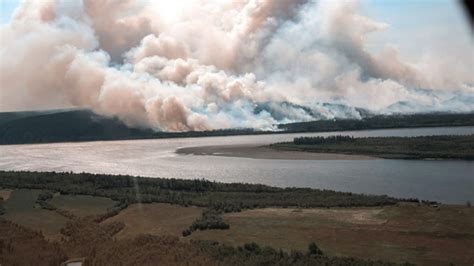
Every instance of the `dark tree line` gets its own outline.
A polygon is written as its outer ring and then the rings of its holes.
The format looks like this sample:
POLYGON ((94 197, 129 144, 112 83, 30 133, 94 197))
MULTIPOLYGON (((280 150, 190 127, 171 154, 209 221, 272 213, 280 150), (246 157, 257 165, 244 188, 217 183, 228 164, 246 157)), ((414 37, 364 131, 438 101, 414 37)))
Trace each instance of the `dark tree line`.
POLYGON ((366 266, 399 265, 413 265, 408 263, 400 264, 391 263, 380 261, 365 260, 361 259, 346 257, 330 257, 325 255, 314 242, 309 245, 307 252, 295 251, 286 252, 282 250, 277 250, 267 246, 261 246, 256 243, 247 243, 242 246, 234 247, 226 245, 222 245, 213 241, 192 241, 191 243, 200 247, 202 251, 217 259, 219 265, 306 265, 338 265, 343 266, 347 265, 356 266, 362 265, 366 266))
POLYGON ((226 223, 223 219, 220 212, 216 210, 211 209, 207 209, 202 213, 202 217, 193 222, 191 226, 187 229, 182 232, 183 237, 184 236, 188 236, 189 235, 194 231, 198 230, 219 229, 223 230, 228 229, 230 228, 229 224, 226 223))
POLYGON ((276 148, 298 150, 313 152, 345 153, 350 154, 356 154, 373 155, 384 158, 415 159, 433 158, 440 159, 451 159, 474 160, 474 135, 438 135, 435 136, 397 137, 372 137, 354 138, 350 136, 333 136, 323 137, 319 136, 313 137, 302 137, 294 138, 293 142, 289 142, 272 144, 271 147, 276 148))
POLYGON ((474 113, 463 114, 441 113, 398 115, 374 115, 360 119, 343 119, 321 120, 277 125, 281 131, 265 131, 249 128, 241 128, 206 131, 172 132, 156 132, 148 129, 128 127, 116 118, 103 117, 86 110, 72 110, 55 113, 41 113, 31 114, 21 112, 17 113, 0 113, 0 144, 44 143, 82 141, 143 139, 168 138, 240 135, 269 134, 274 134, 292 132, 319 132, 395 128, 450 126, 474 126, 474 113))
POLYGON ((340 131, 362 130, 373 129, 396 128, 427 127, 452 126, 470 126, 474 125, 474 113, 457 114, 449 113, 426 113, 428 114, 388 115, 378 115, 361 119, 344 119, 324 120, 305 122, 292 123, 279 125, 279 128, 289 132, 317 132, 340 131))
POLYGON ((336 135, 334 136, 330 136, 324 137, 320 136, 312 137, 300 137, 294 138, 293 143, 293 144, 298 145, 310 145, 327 144, 342 143, 349 142, 353 142, 355 139, 351 136, 336 135))
POLYGON ((107 197, 120 202, 113 211, 117 212, 129 204, 138 202, 145 203, 159 202, 177 204, 185 206, 190 205, 210 208, 222 212, 235 212, 243 209, 258 208, 273 206, 278 207, 346 207, 391 205, 403 200, 381 195, 369 195, 304 188, 281 188, 252 184, 211 182, 206 180, 186 180, 155 178, 149 178, 119 175, 118 176, 98 174, 79 173, 31 172, 0 171, 0 186, 7 188, 22 188, 47 190, 64 194, 78 194, 107 197), (137 195, 135 184, 138 188, 140 196, 137 195))
POLYGON ((4 205, 4 200, 1 196, 0 198, 0 215, 6 214, 5 213, 6 211, 4 205))

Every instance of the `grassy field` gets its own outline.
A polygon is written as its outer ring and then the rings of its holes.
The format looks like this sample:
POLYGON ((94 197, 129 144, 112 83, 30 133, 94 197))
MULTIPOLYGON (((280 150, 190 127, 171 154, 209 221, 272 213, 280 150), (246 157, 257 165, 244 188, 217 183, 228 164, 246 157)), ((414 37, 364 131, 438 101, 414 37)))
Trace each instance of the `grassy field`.
POLYGON ((327 254, 334 256, 347 256, 397 262, 411 262, 424 265, 446 265, 452 262, 456 265, 472 265, 474 261, 474 208, 455 206, 441 206, 439 209, 427 206, 405 205, 380 208, 338 209, 282 209, 270 208, 250 210, 239 213, 224 214, 224 218, 230 225, 230 230, 219 230, 197 231, 192 234, 190 238, 197 239, 214 240, 233 245, 240 245, 251 242, 288 250, 294 249, 305 250, 310 242, 314 241, 327 254))
POLYGON ((270 145, 270 147, 279 150, 288 150, 325 153, 359 154, 391 159, 455 159, 474 160, 474 135, 468 135, 466 136, 434 136, 412 137, 380 137, 354 138, 338 136, 326 137, 308 137, 296 138, 291 142, 278 143, 270 145))
MULTIPOLYGON (((122 176, 104 176, 45 173, 5 173, 0 180, 15 190, 1 193, 10 195, 5 204, 6 214, 1 216, 12 222, 37 231, 41 230, 47 238, 59 244, 68 258, 83 257, 97 258, 97 262, 105 262, 109 256, 116 258, 122 255, 133 261, 138 251, 144 259, 150 256, 164 256, 159 247, 168 246, 172 249, 179 245, 179 258, 172 256, 167 259, 178 261, 189 258, 187 249, 194 249, 196 255, 225 261, 234 257, 237 265, 241 265, 244 259, 257 258, 274 262, 297 259, 312 260, 311 254, 293 252, 283 257, 278 250, 307 252, 309 243, 314 242, 329 256, 321 259, 334 259, 339 262, 345 260, 333 256, 400 262, 410 262, 426 265, 472 265, 474 261, 474 207, 409 203, 389 198, 323 191, 274 188, 260 185, 215 183, 198 180, 176 180, 136 178, 140 183, 143 202, 162 201, 146 204, 128 200, 136 199, 130 178, 122 176), (182 231, 190 226, 207 207, 230 212, 221 215, 230 226, 230 230, 218 230, 194 231, 190 236, 182 237, 182 231), (46 203, 59 207, 58 211, 49 211, 42 209, 35 203, 42 190, 23 189, 33 187, 64 193, 45 198, 46 203), (209 243, 204 248, 191 240, 211 240, 236 247, 255 242, 263 248, 243 248, 231 250, 225 248, 219 251, 217 246, 209 243), (226 202, 246 203, 250 200, 261 204, 248 209, 227 208, 226 202), (73 217, 69 219, 59 214, 62 209, 80 216, 102 214, 97 217, 73 217), (345 207, 316 208, 320 203, 337 204, 340 199, 345 207), (376 200, 386 200, 390 205, 367 208, 376 200), (106 211, 117 202, 99 195, 110 197, 120 201, 113 211, 106 211), (186 199, 192 199, 203 207, 184 207, 191 205, 186 199), (263 246, 273 247, 277 251, 269 252, 263 246), (360 200, 359 205, 353 205, 354 200, 360 200), (77 195, 81 192, 95 196, 77 195)), ((10 252, 0 241, 0 264, 2 264, 2 252, 10 252)), ((17 252, 21 252, 21 242, 19 240, 17 252)), ((10 243, 11 236, 2 243, 10 243)), ((251 265, 261 265, 260 261, 251 265)), ((12 227, 5 223, 5 228, 12 227)))
POLYGON ((77 216, 82 217, 90 215, 95 215, 105 213, 110 208, 114 206, 116 202, 108 198, 84 195, 57 195, 49 202, 54 206, 60 209, 66 210, 77 216))
MULTIPOLYGON (((47 237, 51 239, 55 239, 60 237, 60 229, 65 226, 69 219, 53 211, 41 209, 35 202, 42 190, 17 189, 19 190, 0 190, 1 196, 8 196, 4 204, 6 212, 2 217, 17 224, 24 226, 33 230, 40 231, 47 237)), ((50 202, 58 208, 66 210, 79 217, 90 215, 94 215, 106 212, 108 208, 112 207, 116 202, 108 198, 82 195, 57 195, 50 202)))
POLYGON ((60 215, 55 212, 42 209, 38 206, 36 206, 35 202, 39 193, 41 193, 41 190, 35 190, 20 189, 12 191, 9 198, 5 203, 6 214, 2 216, 6 219, 18 224, 37 231, 41 230, 43 234, 49 238, 55 238, 60 237, 59 231, 66 223, 68 219, 60 215))
MULTIPOLYGON (((97 225, 89 220, 76 219, 80 226, 74 226, 75 238, 85 242, 69 242, 63 247, 69 257, 74 257, 91 252, 86 242, 99 248, 104 248, 104 252, 117 252, 115 247, 111 250, 106 246, 114 244, 130 247, 132 242, 141 245, 155 240, 148 238, 144 239, 143 235, 147 234, 159 237, 171 236, 180 238, 182 244, 166 241, 175 245, 189 245, 194 240, 210 240, 234 246, 240 246, 254 241, 261 246, 269 246, 276 249, 306 251, 309 243, 314 242, 329 256, 352 257, 401 263, 410 262, 425 265, 447 265, 451 263, 458 265, 473 265, 474 256, 474 207, 443 205, 436 207, 404 203, 393 206, 366 208, 262 208, 224 214, 224 219, 230 226, 230 230, 217 230, 195 231, 191 236, 183 238, 180 234, 202 215, 203 208, 183 206, 161 203, 132 204, 115 216, 109 218, 97 225), (106 237, 109 244, 102 246, 100 238, 113 231, 117 232, 112 235, 115 242, 106 237), (105 228, 113 228, 121 224, 118 230, 110 230, 105 228)), ((6 219, 34 230, 41 230, 47 238, 60 242, 59 229, 67 226, 67 219, 53 211, 46 211, 35 206, 35 201, 41 190, 18 189, 11 192, 10 197, 6 202, 6 219)), ((73 195, 55 196, 51 202, 56 206, 74 212, 78 216, 100 213, 115 202, 105 198, 73 195)))
POLYGON ((203 209, 196 207, 184 207, 176 205, 157 203, 153 203, 151 204, 134 204, 121 211, 118 215, 108 219, 103 222, 105 224, 116 222, 122 222, 125 224, 125 228, 115 236, 120 239, 132 238, 140 234, 165 235, 181 236, 182 231, 190 226, 194 220, 200 217, 203 209))

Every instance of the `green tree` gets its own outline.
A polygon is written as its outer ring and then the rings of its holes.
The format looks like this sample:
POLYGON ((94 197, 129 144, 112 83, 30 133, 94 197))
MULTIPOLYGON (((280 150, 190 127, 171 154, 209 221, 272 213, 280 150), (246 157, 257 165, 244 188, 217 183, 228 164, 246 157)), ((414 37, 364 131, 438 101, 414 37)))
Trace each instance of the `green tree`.
POLYGON ((2 197, 0 197, 0 215, 1 215, 5 214, 4 201, 2 197))
POLYGON ((313 242, 311 242, 308 247, 309 253, 309 254, 314 255, 319 255, 317 256, 323 255, 323 253, 321 249, 313 242))

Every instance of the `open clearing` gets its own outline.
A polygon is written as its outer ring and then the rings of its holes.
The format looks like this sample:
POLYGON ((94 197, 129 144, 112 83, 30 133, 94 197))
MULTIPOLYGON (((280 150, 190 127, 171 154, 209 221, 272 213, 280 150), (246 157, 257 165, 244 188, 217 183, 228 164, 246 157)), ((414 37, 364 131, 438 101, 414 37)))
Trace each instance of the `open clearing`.
POLYGON ((120 239, 135 237, 140 234, 167 235, 181 236, 183 230, 188 228, 192 224, 195 219, 200 217, 203 209, 196 207, 186 207, 175 205, 160 203, 154 203, 150 204, 134 204, 129 206, 117 215, 106 220, 102 223, 122 222, 125 224, 125 228, 115 236, 120 239))
POLYGON ((5 208, 6 212, 3 216, 4 218, 13 222, 31 229, 39 231, 41 230, 46 237, 51 238, 55 238, 60 237, 59 231, 66 223, 68 219, 60 215, 55 212, 42 209, 38 206, 36 206, 35 202, 39 193, 41 193, 41 190, 18 189, 13 191, 10 195, 10 198, 5 203, 5 208))
MULTIPOLYGON (((35 202, 42 190, 17 189, 19 190, 9 190, 9 196, 7 201, 5 201, 5 207, 6 213, 2 217, 13 222, 31 229, 42 232, 48 239, 57 239, 61 236, 59 232, 62 227, 64 227, 69 219, 61 215, 54 211, 45 210, 40 208, 35 202)), ((50 202, 58 208, 66 210, 77 216, 84 216, 104 213, 115 204, 115 201, 107 198, 82 195, 57 195, 50 202)), ((6 189, 1 191, 6 194, 6 189)))
POLYGON ((109 208, 113 207, 116 202, 108 198, 84 195, 58 195, 53 198, 50 203, 60 209, 66 210, 77 216, 84 217, 84 216, 101 214, 106 212, 109 208))
POLYGON ((474 261, 474 208, 470 208, 458 206, 442 206, 438 209, 427 206, 404 205, 381 208, 337 209, 277 209, 271 208, 250 210, 239 213, 224 214, 225 219, 230 225, 230 230, 218 230, 196 231, 191 235, 191 239, 202 239, 213 240, 229 244, 236 245, 252 242, 286 250, 306 250, 309 242, 315 241, 326 254, 336 256, 348 256, 396 262, 403 262, 407 261, 424 265, 443 265, 452 262, 458 265, 472 265, 474 261))

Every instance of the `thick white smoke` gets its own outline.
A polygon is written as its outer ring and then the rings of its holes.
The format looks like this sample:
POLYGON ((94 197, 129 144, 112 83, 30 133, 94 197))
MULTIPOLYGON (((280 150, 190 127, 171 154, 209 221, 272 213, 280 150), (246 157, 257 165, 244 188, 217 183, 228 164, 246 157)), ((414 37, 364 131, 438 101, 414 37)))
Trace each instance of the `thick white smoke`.
POLYGON ((471 46, 454 68, 449 57, 438 55, 424 58, 421 62, 404 62, 395 47, 388 44, 379 54, 372 54, 366 47, 370 33, 384 30, 390 26, 358 14, 358 3, 353 1, 325 1, 285 0, 281 1, 183 0, 172 1, 130 0, 42 0, 38 1, 24 1, 16 11, 11 22, 0 29, 0 111, 70 107, 89 108, 100 114, 118 117, 129 125, 169 131, 204 130, 239 127, 270 129, 276 123, 338 117, 361 117, 355 106, 377 112, 418 111, 473 111, 474 77, 472 71, 474 52, 471 46))

